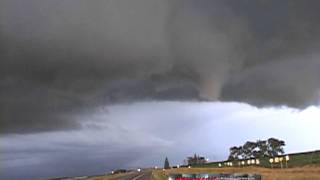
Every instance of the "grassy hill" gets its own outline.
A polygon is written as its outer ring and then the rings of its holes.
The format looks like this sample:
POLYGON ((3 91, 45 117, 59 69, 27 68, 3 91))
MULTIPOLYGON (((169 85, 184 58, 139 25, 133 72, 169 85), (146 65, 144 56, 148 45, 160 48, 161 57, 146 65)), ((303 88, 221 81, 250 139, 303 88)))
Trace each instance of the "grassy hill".
MULTIPOLYGON (((298 153, 282 155, 281 157, 286 157, 284 156, 289 155, 289 161, 287 162, 287 166, 290 168, 296 167, 300 167, 308 165, 320 165, 320 151, 312 151, 308 152, 298 153)), ((246 161, 245 162, 245 165, 244 165, 240 165, 240 167, 246 166, 257 166, 269 168, 281 168, 281 163, 273 163, 271 167, 271 165, 269 161, 270 157, 268 157, 259 158, 260 163, 258 164, 260 165, 248 165, 247 162, 248 159, 243 160, 240 161, 240 163, 241 164, 241 161, 246 161)), ((229 167, 226 165, 224 165, 228 162, 232 162, 232 166, 235 167, 239 167, 239 165, 239 161, 222 161, 218 162, 212 162, 201 165, 196 165, 191 167, 210 167, 219 168, 219 164, 223 167, 229 167)), ((286 167, 286 161, 284 160, 282 163, 283 167, 286 167)))
MULTIPOLYGON (((273 168, 275 169, 261 167, 257 167, 247 166, 249 167, 241 168, 237 167, 219 168, 179 168, 167 170, 165 172, 166 175, 180 173, 250 173, 259 174, 262 176, 262 180, 319 180, 320 178, 320 166, 312 167, 307 166, 303 167, 291 168, 285 169, 273 168)), ((157 179, 151 179, 154 180, 165 180, 165 178, 161 179, 157 179)), ((164 173, 159 170, 158 169, 158 173, 164 173)))

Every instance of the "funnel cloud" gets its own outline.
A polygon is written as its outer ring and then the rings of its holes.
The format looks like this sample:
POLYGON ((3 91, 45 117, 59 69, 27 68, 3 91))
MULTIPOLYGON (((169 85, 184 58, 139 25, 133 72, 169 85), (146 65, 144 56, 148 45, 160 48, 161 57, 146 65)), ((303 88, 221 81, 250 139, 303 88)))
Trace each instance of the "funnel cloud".
POLYGON ((95 112, 111 104, 152 101, 232 101, 248 103, 259 107, 272 106, 287 106, 297 108, 303 108, 313 105, 318 105, 320 94, 320 62, 319 58, 320 42, 320 13, 318 9, 320 2, 315 0, 303 1, 267 1, 207 0, 199 1, 191 0, 163 1, 151 0, 92 1, 80 0, 75 1, 13 0, 2 0, 0 6, 0 133, 27 133, 82 128, 77 119, 82 115, 95 112))

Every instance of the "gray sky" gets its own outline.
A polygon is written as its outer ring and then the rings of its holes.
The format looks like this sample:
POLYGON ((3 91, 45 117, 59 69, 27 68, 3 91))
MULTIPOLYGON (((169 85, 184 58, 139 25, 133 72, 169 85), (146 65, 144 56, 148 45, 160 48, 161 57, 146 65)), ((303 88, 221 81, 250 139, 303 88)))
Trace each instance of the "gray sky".
POLYGON ((234 145, 242 145, 248 140, 266 139, 270 137, 280 138, 286 142, 285 151, 288 153, 320 149, 320 142, 315 140, 320 136, 318 128, 320 124, 318 118, 320 114, 320 108, 313 106, 302 111, 289 108, 265 108, 261 109, 245 104, 237 103, 205 102, 201 103, 195 102, 180 102, 164 101, 162 102, 149 102, 110 106, 106 108, 98 109, 94 113, 79 117, 83 128, 77 130, 61 131, 1 136, 0 141, 2 152, 1 161, 4 179, 33 179, 52 176, 73 175, 84 175, 107 172, 115 168, 132 168, 157 166, 162 168, 166 155, 173 166, 182 163, 185 157, 198 153, 207 157, 212 161, 225 160, 228 155, 228 149, 234 145))
POLYGON ((319 1, 314 0, 306 1, 292 0, 288 1, 206 0, 199 1, 191 0, 111 0, 103 1, 71 0, 67 1, 31 0, 1 0, 0 6, 0 119, 1 159, 6 178, 36 177, 101 172, 114 168, 161 164, 165 156, 169 156, 173 163, 178 163, 186 156, 195 152, 209 156, 213 159, 224 159, 228 148, 233 145, 240 145, 245 141, 274 136, 287 141, 289 152, 319 148, 319 144, 309 143, 304 137, 309 139, 319 136, 313 128, 317 122, 312 120, 313 114, 317 114, 320 96, 320 67, 319 52, 320 46, 319 1), (302 136, 295 136, 297 126, 302 136), (225 142, 218 142, 226 133, 225 142), (14 175, 10 173, 13 168, 18 172, 14 175), (302 137, 302 141, 293 141, 302 137), (35 170, 48 166, 40 171, 35 170), (272 128, 276 125, 282 128, 272 128))

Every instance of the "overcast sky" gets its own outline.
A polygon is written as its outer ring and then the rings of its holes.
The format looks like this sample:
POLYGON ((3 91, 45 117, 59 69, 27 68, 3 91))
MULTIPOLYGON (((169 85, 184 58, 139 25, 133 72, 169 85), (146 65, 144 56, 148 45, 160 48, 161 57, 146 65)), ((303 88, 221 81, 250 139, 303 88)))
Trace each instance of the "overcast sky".
POLYGON ((245 141, 275 137, 287 141, 286 152, 293 152, 320 149, 320 144, 315 141, 320 135, 316 128, 319 124, 320 78, 320 13, 318 9, 320 2, 316 0, 303 1, 295 0, 271 1, 225 0, 161 0, 106 0, 102 1, 72 0, 67 1, 31 0, 1 0, 0 8, 0 162, 3 179, 35 179, 43 177, 99 173, 116 168, 162 165, 166 155, 173 164, 181 163, 186 156, 196 153, 207 156, 213 160, 221 160, 227 157, 229 146, 242 145, 245 141))

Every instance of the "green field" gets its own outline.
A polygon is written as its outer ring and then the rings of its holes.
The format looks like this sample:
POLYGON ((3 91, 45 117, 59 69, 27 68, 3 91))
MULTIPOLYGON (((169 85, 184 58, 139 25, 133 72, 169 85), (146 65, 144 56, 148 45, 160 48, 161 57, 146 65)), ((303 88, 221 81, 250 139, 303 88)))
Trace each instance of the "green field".
MULTIPOLYGON (((289 168, 306 166, 307 165, 320 165, 320 151, 313 151, 309 152, 297 153, 292 154, 286 154, 278 157, 284 157, 287 155, 289 155, 290 158, 286 165, 286 160, 283 160, 282 165, 284 167, 288 166, 289 168)), ((208 167, 219 168, 219 164, 221 164, 221 167, 229 167, 224 164, 227 162, 232 162, 233 167, 256 166, 270 168, 281 168, 281 163, 273 163, 271 167, 271 165, 269 161, 270 157, 262 157, 264 158, 259 158, 260 164, 258 165, 247 165, 247 163, 244 164, 246 165, 241 165, 239 166, 239 161, 228 161, 212 162, 201 165, 196 165, 191 167, 208 167)), ((243 161, 247 162, 248 159, 244 159, 246 160, 241 160, 240 162, 243 161)))

